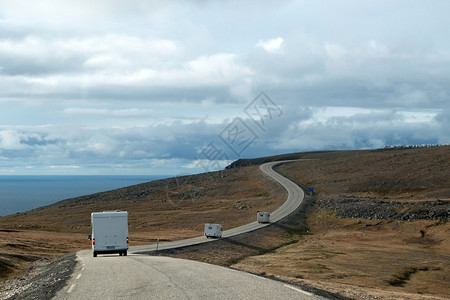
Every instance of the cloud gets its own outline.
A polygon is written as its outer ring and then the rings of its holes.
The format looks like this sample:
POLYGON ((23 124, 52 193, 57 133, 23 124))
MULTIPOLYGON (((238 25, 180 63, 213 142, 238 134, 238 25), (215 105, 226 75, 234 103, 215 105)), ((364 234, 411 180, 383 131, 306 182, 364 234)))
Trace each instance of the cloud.
POLYGON ((238 116, 257 134, 257 139, 242 152, 242 158, 305 150, 372 148, 386 144, 449 143, 449 110, 450 46, 446 38, 450 33, 446 13, 450 5, 441 2, 425 7, 418 1, 380 1, 367 4, 354 3, 347 7, 329 0, 325 5, 300 1, 239 2, 181 1, 132 1, 125 4, 119 1, 76 1, 28 3, 20 0, 0 3, 0 153, 0 169, 55 171, 49 166, 81 166, 71 172, 101 172, 107 170, 158 170, 163 165, 191 167, 204 160, 198 155, 211 141, 228 153, 230 159, 237 158, 218 136, 238 116), (282 117, 271 119, 264 131, 259 129, 243 110, 263 90, 283 111, 282 117))
POLYGON ((151 16, 174 6, 178 0, 171 3, 162 4, 157 1, 130 1, 125 3, 115 0, 99 0, 94 3, 85 0, 71 1, 66 1, 63 3, 55 3, 49 0, 44 0, 39 3, 33 4, 23 0, 18 0, 13 2, 2 2, 0 7, 4 16, 8 18, 13 17, 22 20, 32 19, 34 21, 48 22, 51 23, 88 22, 96 19, 103 20, 107 20, 115 17, 132 16, 140 15, 145 16, 151 16))
POLYGON ((99 69, 104 71, 138 69, 154 66, 155 67, 163 61, 177 56, 179 48, 176 42, 163 39, 151 39, 140 37, 111 34, 96 36, 75 38, 71 37, 59 38, 46 38, 38 36, 27 36, 16 39, 6 39, 0 40, 0 56, 4 59, 2 65, 2 73, 6 75, 30 75, 67 73, 68 74, 80 72, 91 72, 99 69))
MULTIPOLYGON (((83 172, 101 164, 103 169, 118 168, 118 166, 134 166, 136 172, 140 174, 143 169, 158 169, 157 162, 162 159, 180 163, 185 168, 205 171, 201 165, 207 165, 201 153, 210 142, 227 155, 225 161, 222 157, 216 164, 220 165, 238 158, 219 137, 232 120, 224 120, 220 123, 210 123, 194 120, 183 122, 174 120, 140 127, 125 127, 109 126, 103 122, 104 127, 62 126, 18 127, 11 129, 6 128, 0 131, 0 157, 8 157, 7 165, 18 170, 25 167, 31 161, 39 162, 34 170, 45 167, 51 171, 50 166, 80 166, 78 172, 83 172)), ((431 144, 439 142, 448 142, 448 129, 441 125, 442 112, 433 110, 392 111, 388 109, 374 109, 314 107, 292 109, 282 106, 283 114, 266 120, 264 132, 249 118, 242 119, 256 135, 256 139, 241 153, 242 157, 253 157, 304 150, 376 148, 386 145, 407 144, 412 142, 416 144, 431 144)), ((112 112, 107 110, 79 111, 72 109, 71 113, 93 113, 89 116, 102 117, 112 112)))
POLYGON ((252 74, 251 70, 238 62, 236 53, 218 53, 196 57, 192 59, 181 58, 181 48, 176 41, 161 39, 150 40, 143 37, 125 36, 109 34, 105 36, 82 38, 54 39, 46 39, 39 37, 25 37, 18 40, 0 40, 0 57, 3 57, 0 88, 0 97, 5 98, 43 99, 60 98, 68 99, 101 98, 131 98, 152 98, 156 95, 167 99, 170 94, 178 94, 178 98, 191 99, 191 93, 199 94, 211 88, 219 89, 236 90, 243 84, 247 84, 252 74))
POLYGON ((435 117, 439 115, 439 111, 393 111, 389 109, 376 109, 378 110, 343 108, 313 108, 314 112, 309 119, 291 123, 280 139, 280 143, 275 148, 284 149, 307 148, 311 150, 330 149, 368 149, 379 148, 385 145, 412 144, 435 144, 439 142, 438 136, 445 132, 439 123, 435 121, 435 117), (435 132, 431 136, 429 132, 435 132))
POLYGON ((10 150, 15 150, 22 149, 26 146, 25 145, 21 143, 22 135, 16 131, 8 129, 6 130, 1 130, 0 133, 0 147, 1 149, 10 150))
POLYGON ((69 115, 82 115, 86 116, 87 115, 101 117, 113 117, 111 118, 120 117, 124 117, 128 118, 135 117, 150 117, 155 112, 152 110, 146 109, 130 108, 113 110, 107 109, 83 108, 70 107, 72 108, 65 108, 63 113, 69 115))
POLYGON ((257 46, 262 48, 268 52, 272 53, 276 53, 281 51, 282 45, 284 41, 284 39, 280 37, 278 37, 278 38, 266 40, 260 40, 257 44, 257 46))
POLYGON ((218 125, 207 125, 202 122, 194 122, 186 125, 180 122, 175 122, 171 124, 134 128, 119 128, 115 127, 97 128, 65 126, 25 127, 10 129, 1 129, 0 134, 0 156, 10 157, 10 163, 21 165, 25 162, 33 161, 45 164, 49 166, 66 165, 88 166, 94 164, 103 163, 105 169, 114 164, 128 163, 151 160, 157 160, 165 157, 171 159, 194 160, 198 148, 202 146, 203 141, 214 138, 219 129, 218 125))
POLYGON ((52 165, 48 167, 51 169, 80 169, 81 167, 82 166, 72 165, 52 165))

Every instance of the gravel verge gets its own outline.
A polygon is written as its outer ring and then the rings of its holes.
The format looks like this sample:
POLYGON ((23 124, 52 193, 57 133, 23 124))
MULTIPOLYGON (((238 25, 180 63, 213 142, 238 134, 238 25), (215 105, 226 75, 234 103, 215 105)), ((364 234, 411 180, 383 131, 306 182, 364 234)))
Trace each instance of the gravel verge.
POLYGON ((41 259, 33 263, 32 268, 28 270, 25 274, 19 277, 12 278, 4 282, 5 286, 1 292, 0 290, 0 300, 31 299, 37 299, 41 300, 53 298, 58 290, 62 288, 72 273, 76 264, 75 253, 72 253, 48 259, 41 259))

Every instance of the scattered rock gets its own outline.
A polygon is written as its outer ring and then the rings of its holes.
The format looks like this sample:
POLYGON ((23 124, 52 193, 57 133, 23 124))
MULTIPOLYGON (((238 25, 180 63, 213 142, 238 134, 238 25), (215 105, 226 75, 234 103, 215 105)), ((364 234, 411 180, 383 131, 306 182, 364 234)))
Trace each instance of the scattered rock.
POLYGON ((16 278, 12 278, 4 282, 4 288, 0 293, 0 300, 33 299, 50 299, 54 297, 57 291, 65 285, 67 280, 70 276, 76 264, 75 257, 75 253, 71 253, 51 259, 42 259, 35 262, 30 270, 23 276, 16 278))
POLYGON ((337 217, 344 218, 357 218, 373 220, 392 219, 405 221, 422 220, 433 220, 448 221, 450 218, 450 201, 437 200, 435 201, 419 201, 415 202, 397 201, 388 201, 378 200, 371 198, 343 198, 341 199, 329 199, 317 201, 317 204, 321 209, 334 211, 337 217))

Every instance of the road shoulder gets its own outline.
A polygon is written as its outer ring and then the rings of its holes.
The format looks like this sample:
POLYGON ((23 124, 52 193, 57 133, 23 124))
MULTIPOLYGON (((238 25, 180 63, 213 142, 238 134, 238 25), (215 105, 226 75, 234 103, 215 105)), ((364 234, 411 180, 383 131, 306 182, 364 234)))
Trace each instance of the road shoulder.
POLYGON ((12 278, 6 281, 4 289, 0 293, 0 300, 31 299, 50 299, 54 297, 59 290, 63 288, 70 277, 76 265, 76 253, 71 253, 49 259, 41 259, 33 263, 32 268, 23 275, 19 277, 12 278))

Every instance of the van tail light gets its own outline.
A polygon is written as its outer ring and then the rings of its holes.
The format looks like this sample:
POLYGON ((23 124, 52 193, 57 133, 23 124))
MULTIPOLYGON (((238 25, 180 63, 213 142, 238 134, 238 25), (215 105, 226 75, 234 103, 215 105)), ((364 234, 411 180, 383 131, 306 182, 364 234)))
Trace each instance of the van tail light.
POLYGON ((127 244, 129 244, 129 237, 127 237, 126 240, 127 244))
POLYGON ((92 239, 92 244, 95 245, 95 239, 96 238, 92 239))

